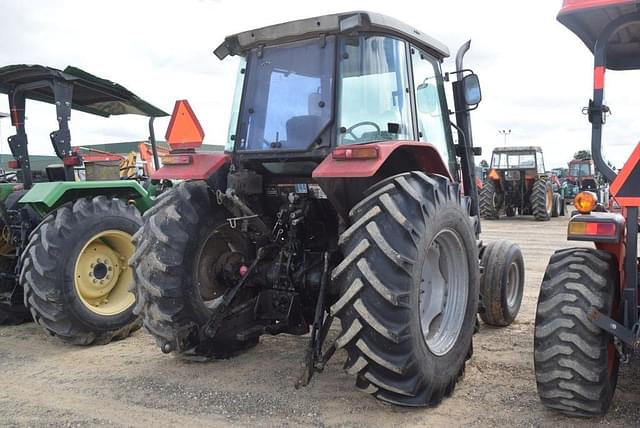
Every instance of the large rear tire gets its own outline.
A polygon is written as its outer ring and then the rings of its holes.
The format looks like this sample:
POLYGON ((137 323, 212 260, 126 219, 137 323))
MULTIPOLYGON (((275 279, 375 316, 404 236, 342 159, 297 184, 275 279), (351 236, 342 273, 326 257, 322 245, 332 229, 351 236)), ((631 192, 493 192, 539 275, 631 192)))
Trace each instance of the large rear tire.
POLYGON ((487 219, 498 219, 501 206, 501 200, 494 183, 492 180, 486 180, 480 193, 480 210, 482 218, 487 219))
POLYGON ((553 202, 554 200, 552 186, 546 178, 540 178, 534 182, 530 197, 530 203, 533 215, 537 221, 549 221, 553 211, 553 202))
POLYGON ((480 281, 480 292, 482 309, 480 316, 485 323, 494 326, 507 326, 511 324, 518 314, 522 301, 525 279, 525 271, 523 255, 517 244, 502 240, 489 243, 482 253, 481 264, 483 271, 480 281))
MULTIPOLYGON (((242 340, 237 338, 237 326, 224 322, 215 338, 204 340, 201 330, 213 315, 218 299, 227 288, 220 275, 234 274, 230 270, 219 272, 231 263, 244 264, 252 257, 252 248, 239 231, 231 228, 226 220, 230 215, 212 199, 206 182, 202 181, 182 182, 173 189, 162 194, 155 204, 144 216, 144 225, 135 236, 137 250, 130 262, 134 270, 134 279, 139 291, 139 301, 135 312, 143 314, 145 327, 153 336, 164 353, 175 351, 189 357, 206 357, 225 358, 258 344, 258 337, 242 340)), ((253 317, 253 305, 241 310, 243 297, 239 294, 235 301, 241 301, 235 309, 234 323, 243 321, 239 313, 246 313, 247 317, 253 317)), ((234 281, 241 280, 239 275, 234 281)))
POLYGON ((35 321, 51 334, 69 343, 79 345, 102 344, 126 337, 141 326, 141 320, 133 314, 136 298, 135 294, 129 291, 132 280, 131 270, 127 267, 127 261, 134 251, 131 239, 141 225, 141 216, 135 207, 120 200, 98 196, 91 199, 84 198, 63 206, 47 216, 33 232, 21 259, 20 283, 24 289, 25 305, 30 311, 35 321))
POLYGON ((586 248, 572 248, 558 251, 552 256, 545 273, 539 296, 535 324, 534 361, 538 392, 543 404, 570 416, 591 417, 605 414, 613 398, 618 376, 618 359, 611 335, 594 325, 587 317, 592 307, 609 316, 616 317, 616 296, 618 288, 618 274, 615 257, 607 252, 586 248))
POLYGON ((349 352, 345 370, 356 377, 356 386, 379 399, 405 406, 433 406, 451 394, 472 352, 472 337, 476 320, 479 272, 475 237, 467 210, 462 206, 457 185, 440 176, 428 176, 420 172, 410 172, 385 179, 367 191, 365 198, 350 211, 351 226, 340 236, 340 246, 345 257, 332 273, 332 280, 340 287, 340 298, 330 309, 341 320, 342 332, 336 344, 349 352))

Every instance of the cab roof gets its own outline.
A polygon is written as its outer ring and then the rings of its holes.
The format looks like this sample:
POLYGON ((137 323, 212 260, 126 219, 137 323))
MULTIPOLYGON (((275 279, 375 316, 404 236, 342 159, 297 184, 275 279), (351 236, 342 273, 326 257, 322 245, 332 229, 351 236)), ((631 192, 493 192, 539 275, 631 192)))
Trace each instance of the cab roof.
MULTIPOLYGON (((607 25, 618 17, 640 11, 640 0, 564 0, 562 8, 557 17, 559 21, 580 38, 585 45, 593 52, 598 37, 607 25)), ((628 70, 640 68, 640 23, 633 23, 613 34, 609 42, 607 53, 607 68, 615 70, 628 70)))
POLYGON ((449 50, 444 44, 416 29, 396 19, 381 14, 365 11, 354 11, 292 21, 264 27, 227 36, 223 42, 214 52, 217 57, 222 60, 229 55, 237 55, 249 49, 263 45, 273 45, 320 36, 326 34, 350 33, 356 31, 371 31, 384 33, 396 36, 409 41, 419 47, 428 51, 441 59, 449 57, 449 50))
MULTIPOLYGON (((35 82, 61 80, 73 84, 72 109, 104 117, 114 115, 133 114, 154 117, 169 116, 167 113, 143 100, 119 84, 96 76, 75 67, 67 66, 63 71, 50 67, 39 65, 30 65, 20 64, 0 67, 0 93, 8 93, 19 85, 28 84, 35 82)), ((55 103, 55 97, 51 86, 46 85, 25 91, 26 98, 53 104, 55 103)))

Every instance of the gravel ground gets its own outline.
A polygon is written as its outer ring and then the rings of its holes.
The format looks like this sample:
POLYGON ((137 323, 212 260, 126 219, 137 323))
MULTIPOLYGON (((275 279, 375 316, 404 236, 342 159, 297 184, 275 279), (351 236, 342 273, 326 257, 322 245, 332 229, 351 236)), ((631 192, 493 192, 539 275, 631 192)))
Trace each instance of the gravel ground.
POLYGON ((127 426, 336 426, 557 426, 640 426, 640 386, 632 380, 640 378, 640 369, 632 366, 623 367, 614 403, 606 418, 588 421, 565 418, 547 410, 538 402, 533 371, 532 350, 535 304, 544 269, 553 250, 568 245, 565 240, 566 218, 540 224, 527 217, 483 223, 485 242, 504 237, 517 242, 523 250, 527 269, 526 286, 522 309, 515 323, 508 328, 494 329, 484 325, 475 337, 475 352, 467 367, 466 375, 451 397, 434 409, 403 409, 381 403, 355 390, 352 379, 341 369, 346 355, 338 351, 323 374, 318 374, 306 389, 293 389, 307 337, 265 337, 259 346, 234 359, 197 363, 162 354, 151 337, 144 331, 137 332, 129 339, 103 346, 87 348, 67 346, 45 334, 34 324, 0 328, 0 426, 83 426, 92 425, 127 426))

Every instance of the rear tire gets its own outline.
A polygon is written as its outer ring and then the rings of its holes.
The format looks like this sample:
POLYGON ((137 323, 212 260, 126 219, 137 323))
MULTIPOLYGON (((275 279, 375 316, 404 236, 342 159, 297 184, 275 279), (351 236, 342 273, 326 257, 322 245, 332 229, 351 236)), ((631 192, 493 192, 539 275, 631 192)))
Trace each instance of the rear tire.
POLYGON ((363 200, 350 211, 351 226, 341 235, 339 243, 345 258, 332 272, 332 281, 340 287, 340 298, 331 308, 331 313, 341 319, 342 331, 336 343, 348 351, 345 371, 357 377, 355 386, 379 399, 403 406, 434 406, 451 394, 472 352, 472 337, 476 321, 479 272, 475 237, 467 211, 462 206, 457 185, 440 176, 428 176, 420 172, 410 172, 385 179, 370 189, 363 200))
POLYGON ((616 387, 618 372, 618 359, 611 335, 591 323, 587 317, 592 307, 609 316, 616 317, 616 291, 618 287, 618 274, 615 257, 607 252, 586 248, 571 248, 558 251, 552 256, 546 270, 539 295, 535 324, 534 361, 538 392, 543 404, 570 416, 590 417, 604 415, 610 406, 616 387))
POLYGON ((552 217, 557 217, 560 215, 561 209, 561 198, 559 194, 555 193, 554 192, 553 196, 552 217))
POLYGON ((502 240, 489 243, 482 254, 481 263, 483 270, 480 281, 480 293, 482 306, 484 310, 480 312, 481 319, 487 324, 494 326, 507 326, 511 324, 518 314, 522 300, 525 281, 525 272, 523 256, 519 246, 511 242, 502 240))
POLYGON ((108 199, 104 196, 98 196, 91 199, 83 198, 61 207, 46 217, 32 233, 21 259, 20 283, 24 289, 25 306, 29 309, 35 321, 51 334, 57 336, 67 343, 78 345, 105 344, 113 340, 125 338, 141 327, 141 320, 133 314, 136 296, 128 291, 131 281, 131 273, 127 266, 127 259, 133 251, 131 238, 141 225, 141 216, 135 207, 117 199, 108 199), (87 272, 98 272, 94 277, 95 289, 77 280, 87 272), (104 263, 96 261, 91 267, 84 265, 85 257, 93 258, 95 254, 105 254, 104 263))
MULTIPOLYGON (((208 260, 212 266, 217 263, 224 253, 210 259, 206 259, 205 249, 213 237, 220 234, 224 242, 229 242, 227 235, 235 241, 241 241, 228 226, 226 210, 211 200, 207 183, 203 181, 182 182, 173 189, 162 194, 154 206, 144 214, 144 225, 133 239, 138 249, 130 261, 134 271, 134 279, 139 291, 139 300, 135 312, 143 315, 145 328, 153 335, 163 352, 176 351, 188 357, 204 357, 225 358, 258 344, 258 337, 245 340, 236 339, 237 327, 224 322, 215 338, 202 341, 200 331, 209 320, 214 311, 211 307, 215 299, 221 295, 222 289, 208 290, 206 301, 199 284, 205 283, 221 286, 214 277, 201 277, 202 260, 208 260)), ((247 315, 253 317, 253 305, 247 315)), ((204 265, 206 273, 212 275, 209 271, 204 265)), ((216 254, 217 246, 211 250, 216 254)), ((237 300, 242 300, 239 293, 237 300)), ((236 247, 244 245, 239 242, 236 247)))
POLYGON ((494 182, 491 180, 486 180, 480 193, 480 210, 482 218, 487 219, 498 219, 501 206, 500 200, 500 196, 497 192, 494 182))
POLYGON ((537 221, 549 221, 553 211, 553 191, 550 184, 546 178, 541 178, 536 180, 533 186, 530 197, 530 204, 532 209, 532 213, 537 221))

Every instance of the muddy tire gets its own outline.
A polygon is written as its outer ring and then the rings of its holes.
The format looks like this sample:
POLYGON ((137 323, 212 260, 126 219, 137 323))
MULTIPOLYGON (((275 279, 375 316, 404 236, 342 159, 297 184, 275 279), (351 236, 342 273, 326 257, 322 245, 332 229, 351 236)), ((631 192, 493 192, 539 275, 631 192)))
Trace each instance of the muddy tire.
POLYGON ((522 301, 525 279, 524 259, 520 248, 516 244, 502 240, 489 243, 482 253, 481 264, 483 271, 480 281, 481 310, 480 317, 485 323, 494 326, 507 326, 511 324, 518 314, 522 301))
POLYGON ((451 394, 472 352, 472 337, 476 320, 479 274, 476 242, 468 212, 461 204, 458 185, 441 176, 428 176, 420 172, 410 172, 385 179, 367 191, 366 197, 350 211, 351 226, 341 235, 339 243, 345 258, 332 272, 332 280, 340 289, 340 299, 331 306, 331 313, 340 319, 342 329, 336 345, 347 350, 346 372, 356 376, 356 386, 379 399, 404 406, 433 406, 451 394))
POLYGON ((484 183, 482 190, 480 192, 480 209, 481 217, 485 219, 498 219, 501 206, 499 198, 494 182, 489 180, 484 183))
POLYGON ((604 251, 586 248, 571 248, 558 251, 552 256, 545 273, 539 296, 535 324, 534 363, 538 392, 543 404, 570 416, 588 417, 604 415, 611 404, 617 382, 618 370, 618 359, 611 335, 594 325, 586 318, 592 307, 609 316, 616 316, 616 291, 618 287, 618 276, 615 257, 604 251))
POLYGON ((546 178, 541 178, 536 180, 533 186, 530 197, 530 202, 532 213, 536 220, 541 221, 549 221, 553 213, 553 202, 554 200, 552 188, 550 184, 546 178))
MULTIPOLYGON (((175 351, 188 357, 204 357, 225 358, 256 345, 259 338, 240 340, 236 338, 237 330, 235 326, 224 322, 215 338, 207 340, 200 332, 213 314, 214 302, 225 290, 204 265, 204 257, 210 257, 209 265, 217 265, 224 251, 229 252, 232 241, 238 241, 234 248, 247 245, 229 227, 226 220, 230 215, 212 199, 205 181, 183 182, 173 189, 162 194, 151 209, 144 214, 144 226, 134 238, 138 250, 130 261, 134 271, 134 279, 139 291, 139 299, 136 312, 143 315, 145 326, 165 353, 175 351), (225 247, 208 247, 214 238, 218 236, 225 247), (198 284, 212 284, 204 291, 198 284)), ((248 317, 253 317, 253 305, 244 310, 248 317)), ((235 308, 236 313, 241 310, 241 306, 235 308)), ((245 248, 242 252, 251 252, 245 248)))
POLYGON ((61 207, 46 217, 32 233, 29 242, 21 259, 21 270, 19 280, 24 290, 25 305, 30 311, 36 323, 42 326, 45 330, 66 342, 77 345, 103 344, 125 337, 142 326, 141 320, 133 314, 136 297, 129 290, 132 280, 131 272, 127 265, 127 259, 133 252, 131 238, 138 230, 142 223, 140 214, 135 207, 120 200, 98 196, 91 199, 83 198, 61 207))

